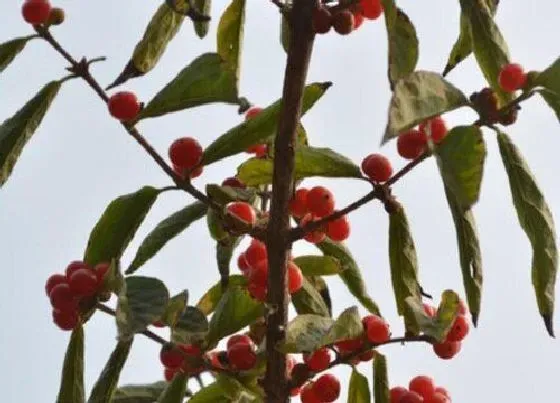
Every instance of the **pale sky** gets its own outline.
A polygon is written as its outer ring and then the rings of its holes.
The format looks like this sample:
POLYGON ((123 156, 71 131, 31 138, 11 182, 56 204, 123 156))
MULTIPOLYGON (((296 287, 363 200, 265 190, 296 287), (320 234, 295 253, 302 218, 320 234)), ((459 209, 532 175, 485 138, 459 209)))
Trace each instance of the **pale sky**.
MULTIPOLYGON (((0 377, 2 400, 10 403, 54 401, 58 390, 61 365, 69 336, 51 323, 50 306, 43 289, 46 278, 82 256, 91 229, 111 199, 146 185, 168 186, 169 180, 107 112, 103 104, 82 81, 66 82, 43 123, 26 148, 7 184, 0 191, 0 245, 4 290, 0 295, 5 328, 0 334, 0 360, 5 370, 0 377)), ((560 371, 560 345, 547 335, 539 315, 530 280, 531 253, 528 240, 518 224, 493 133, 487 131, 488 154, 480 203, 475 208, 482 246, 485 274, 485 286, 479 328, 470 332, 459 355, 449 362, 438 359, 428 345, 391 346, 381 350, 388 356, 390 385, 402 385, 417 374, 428 374, 451 392, 455 402, 539 402, 551 399, 560 371)), ((312 146, 329 146, 359 163, 365 155, 378 151, 390 95, 386 74, 386 35, 382 18, 343 38, 333 33, 317 39, 308 81, 334 81, 334 85, 304 120, 312 146)), ((124 67, 159 2, 108 1, 84 2, 57 0, 53 4, 66 9, 67 21, 53 33, 75 57, 108 56, 108 61, 94 65, 93 74, 106 86, 124 67)), ((419 255, 421 283, 427 291, 437 296, 448 287, 464 295, 453 226, 434 159, 430 159, 394 187, 394 193, 406 208, 419 255)), ((276 8, 264 0, 248 0, 240 95, 263 107, 280 97, 285 55, 279 43, 279 17, 276 8)), ((509 44, 513 59, 530 69, 545 69, 558 55, 558 5, 554 1, 526 2, 501 2, 497 20, 509 44)), ((162 278, 173 292, 189 288, 192 304, 218 279, 213 247, 203 220, 168 245, 138 273, 162 278)), ((377 202, 351 215, 352 235, 348 243, 361 267, 371 295, 377 301, 396 335, 402 334, 402 320, 398 318, 390 283, 387 246, 388 216, 377 202)), ((556 117, 539 98, 526 102, 515 127, 507 129, 532 168, 558 221, 560 202, 557 171, 560 130, 556 117)), ((8 118, 46 82, 64 76, 66 64, 46 44, 34 40, 0 77, 0 119, 8 118)), ((419 69, 441 71, 458 32, 459 2, 439 0, 423 1, 401 0, 399 4, 415 23, 420 40, 419 69)), ((163 155, 175 137, 194 136, 205 146, 241 120, 235 106, 211 105, 141 122, 138 128, 163 155)), ((186 23, 153 72, 122 86, 147 101, 197 55, 214 49, 217 18, 229 1, 214 0, 212 30, 204 41, 195 37, 190 21, 186 23)), ((90 389, 114 346, 116 333, 113 320, 99 312, 86 326, 86 384, 90 389)), ((139 335, 121 377, 121 383, 149 383, 163 378, 158 345, 139 335)), ((183 193, 166 193, 160 197, 122 259, 126 267, 142 239, 159 221, 193 200, 183 193)), ((4 0, 0 6, 0 42, 31 32, 20 16, 20 1, 4 0)), ((369 190, 362 183, 339 180, 307 180, 305 185, 328 184, 341 207, 369 190)), ((448 76, 467 95, 485 85, 472 57, 448 76)), ((215 183, 234 173, 244 155, 211 166, 195 184, 215 183)), ((338 278, 329 278, 335 314, 356 303, 338 278)), ((472 123, 471 112, 459 111, 448 116, 449 125, 472 123)), ((398 168, 404 165, 392 142, 381 149, 398 168)), ((314 253, 314 248, 298 243, 294 254, 314 253)), ((351 371, 346 366, 335 371, 346 382, 351 371)), ((362 364, 359 369, 371 378, 371 364, 362 364)), ((346 387, 339 401, 346 401, 346 387)))

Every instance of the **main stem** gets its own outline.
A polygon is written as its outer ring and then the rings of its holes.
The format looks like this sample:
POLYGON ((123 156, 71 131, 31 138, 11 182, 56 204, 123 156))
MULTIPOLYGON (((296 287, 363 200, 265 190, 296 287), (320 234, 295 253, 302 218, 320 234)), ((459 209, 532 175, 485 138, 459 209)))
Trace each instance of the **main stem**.
POLYGON ((290 227, 288 206, 293 192, 294 154, 296 138, 296 131, 301 115, 302 98, 313 45, 314 35, 311 23, 312 12, 316 5, 316 0, 294 0, 289 17, 291 35, 285 72, 282 105, 275 143, 275 149, 270 219, 267 231, 267 246, 269 267, 267 329, 266 335, 267 365, 264 383, 267 403, 287 403, 289 399, 288 379, 286 369, 286 355, 276 348, 285 338, 288 308, 286 267, 291 243, 289 236, 290 227))

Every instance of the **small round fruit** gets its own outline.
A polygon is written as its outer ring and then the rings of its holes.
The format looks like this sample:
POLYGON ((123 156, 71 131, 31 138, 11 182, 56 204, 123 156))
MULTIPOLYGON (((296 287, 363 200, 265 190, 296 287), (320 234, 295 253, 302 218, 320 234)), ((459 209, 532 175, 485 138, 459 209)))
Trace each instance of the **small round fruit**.
POLYGON ((252 369, 256 365, 257 357, 251 345, 250 344, 238 343, 228 348, 227 353, 228 361, 231 367, 237 370, 244 371, 252 369))
POLYGON ((252 239, 251 244, 245 252, 245 256, 247 261, 250 267, 255 267, 259 262, 263 260, 267 260, 267 252, 266 245, 261 241, 256 239, 252 239))
POLYGON ((290 202, 289 207, 291 215, 296 218, 302 218, 308 211, 307 202, 307 198, 309 190, 305 188, 301 188, 295 191, 294 196, 290 202))
POLYGON ((303 360, 310 370, 314 372, 321 372, 327 369, 331 363, 331 359, 330 350, 324 347, 312 353, 303 355, 303 360))
POLYGON ((249 274, 249 283, 258 285, 263 287, 267 287, 268 277, 268 262, 265 260, 260 260, 257 264, 253 266, 249 274))
POLYGON ((435 393, 439 393, 442 394, 450 399, 451 397, 450 393, 445 388, 441 387, 436 387, 435 392, 435 393))
POLYGON ((390 162, 385 156, 378 154, 371 154, 365 158, 362 162, 362 170, 366 176, 368 176, 371 180, 375 182, 382 183, 387 181, 391 178, 393 170, 390 162))
POLYGON ((441 116, 437 116, 424 122, 419 125, 419 130, 427 139, 428 135, 428 130, 432 141, 436 144, 440 144, 447 134, 448 130, 445 121, 441 116))
POLYGON ((260 302, 265 302, 267 297, 267 287, 259 284, 253 283, 249 283, 247 287, 247 289, 252 298, 260 302))
POLYGON ((326 232, 328 237, 332 240, 336 242, 340 242, 344 241, 349 238, 350 232, 350 224, 348 219, 346 215, 345 215, 335 220, 331 221, 327 224, 327 230, 326 232))
POLYGON ((79 321, 79 313, 75 310, 71 310, 65 311, 63 310, 53 309, 52 313, 53 321, 61 330, 69 331, 75 328, 79 321))
POLYGON ((329 32, 331 28, 332 24, 332 16, 329 10, 325 7, 319 7, 314 9, 312 17, 312 23, 314 31, 318 34, 324 34, 329 32))
POLYGON ((402 397, 404 397, 409 391, 405 388, 401 386, 397 386, 390 389, 390 403, 399 403, 402 397))
POLYGON ((372 20, 379 18, 383 11, 383 7, 381 1, 382 0, 361 0, 360 3, 362 14, 365 18, 372 20))
POLYGON ((167 382, 171 382, 176 374, 181 370, 177 368, 166 368, 168 367, 164 368, 164 378, 167 382))
POLYGON ((257 219, 255 211, 251 205, 245 202, 230 202, 226 207, 228 213, 247 223, 252 226, 255 225, 257 219))
POLYGON ((362 339, 351 339, 349 340, 344 340, 334 343, 334 345, 339 352, 343 354, 352 353, 362 348, 363 344, 363 343, 362 339))
POLYGON ((430 377, 422 375, 417 376, 410 380, 409 385, 409 390, 417 393, 426 399, 435 393, 435 385, 433 379, 430 377))
POLYGON ((78 270, 85 269, 89 269, 88 265, 82 261, 73 261, 66 267, 65 272, 66 278, 69 279, 74 272, 78 270))
POLYGON ((459 353, 461 349, 461 342, 455 342, 445 341, 445 342, 433 344, 433 349, 437 356, 442 359, 447 360, 452 359, 455 355, 459 353))
POLYGON ((300 398, 302 403, 322 403, 322 402, 316 394, 315 392, 314 383, 310 382, 303 387, 300 393, 300 398))
POLYGON ((35 25, 46 23, 48 19, 51 10, 51 6, 48 0, 26 0, 21 9, 23 18, 27 23, 35 25))
POLYGON ((388 323, 380 317, 375 315, 371 315, 371 319, 368 320, 366 326, 366 334, 369 341, 374 344, 381 344, 387 342, 390 338, 390 331, 388 323))
POLYGON ((222 186, 228 186, 234 188, 236 188, 245 189, 246 187, 247 186, 236 177, 228 177, 230 178, 226 178, 222 183, 222 186))
POLYGON ((334 402, 340 396, 341 386, 339 380, 333 375, 328 373, 321 376, 314 382, 313 387, 316 396, 323 402, 327 403, 334 402))
POLYGON ((523 67, 519 64, 515 63, 511 63, 503 66, 499 73, 498 80, 499 85, 502 90, 506 92, 513 92, 522 88, 525 84, 527 79, 527 75, 524 71, 523 67))
MULTIPOLYGON (((326 230, 325 226, 321 226, 320 228, 316 229, 305 234, 304 239, 309 242, 315 244, 319 243, 325 240, 326 236, 326 230)), ((300 227, 304 227, 308 223, 311 221, 316 221, 320 218, 315 218, 310 212, 304 216, 300 222, 300 227)))
POLYGON ((287 265, 288 285, 288 290, 290 294, 292 294, 300 290, 303 285, 303 275, 299 267, 294 263, 290 261, 287 265))
POLYGON ((470 327, 468 320, 465 315, 460 315, 456 317, 456 318, 453 324, 446 337, 446 341, 455 342, 459 342, 463 340, 469 333, 470 327))
POLYGON ((263 108, 257 107, 252 107, 246 112, 245 116, 245 120, 249 120, 253 118, 262 112, 263 108))
POLYGON ((239 270, 245 275, 246 273, 247 275, 250 268, 248 261, 247 261, 245 253, 241 253, 238 257, 237 264, 238 262, 238 266, 239 270))
POLYGON ((352 12, 354 19, 354 23, 353 30, 356 30, 363 24, 364 20, 364 15, 363 15, 361 10, 357 8, 354 10, 352 10, 352 12))
POLYGON ((354 16, 351 12, 347 10, 343 10, 333 15, 332 22, 333 27, 336 32, 342 35, 346 35, 351 33, 354 29, 354 16))
POLYGON ((108 102, 108 106, 110 114, 117 119, 124 121, 129 121, 135 119, 140 111, 140 104, 135 94, 131 92, 127 91, 122 91, 116 93, 109 98, 108 102))
POLYGON ((110 263, 100 263, 95 266, 94 271, 97 278, 98 285, 100 286, 103 284, 105 277, 107 274, 110 268, 110 263))
POLYGON ((445 395, 441 393, 435 393, 428 398, 424 400, 424 403, 450 403, 450 399, 445 395))
POLYGON ((262 157, 267 155, 268 149, 267 145, 265 144, 257 144, 251 146, 247 148, 246 152, 252 154, 256 154, 254 155, 258 158, 262 158, 262 157))
POLYGON ((49 16, 47 20, 47 25, 51 25, 55 26, 60 25, 64 22, 65 18, 65 13, 63 9, 58 7, 56 7, 51 9, 49 16))
POLYGON ((314 186, 308 193, 306 198, 306 202, 308 210, 316 217, 321 218, 330 214, 334 211, 335 203, 334 197, 332 193, 326 188, 322 186, 314 186))
POLYGON ((199 164, 202 158, 203 150, 201 145, 196 139, 188 137, 184 137, 175 140, 169 148, 168 152, 170 159, 174 166, 183 169, 187 169, 189 170, 199 164))
POLYGON ((176 348, 172 346, 167 345, 162 347, 160 351, 160 360, 163 365, 167 368, 175 369, 177 370, 182 366, 184 361, 184 357, 180 351, 176 348))
POLYGON ((400 399, 399 403, 424 403, 424 400, 422 396, 415 392, 409 391, 400 399))
POLYGON ((200 373, 203 369, 202 351, 198 345, 192 344, 180 344, 179 347, 183 353, 185 357, 181 369, 185 372, 189 374, 193 374, 200 373))
POLYGON ((59 274, 54 274, 49 277, 46 282, 45 287, 45 292, 48 297, 54 287, 59 284, 63 284, 67 283, 67 279, 65 275, 59 274))
POLYGON ((375 356, 375 350, 369 350, 360 354, 358 357, 361 362, 368 362, 372 360, 375 356))
POLYGON ((252 345, 252 341, 250 337, 248 335, 240 334, 235 334, 237 335, 232 335, 228 340, 226 346, 227 349, 229 349, 233 346, 237 344, 243 344, 252 345))
POLYGON ((399 135, 397 142, 397 150, 400 156, 407 159, 415 159, 422 155, 426 149, 426 145, 427 139, 424 133, 418 130, 412 129, 399 135))
POLYGON ((92 296, 96 294, 98 289, 98 280, 96 274, 92 271, 88 269, 81 269, 74 272, 71 276, 68 283, 73 294, 79 297, 87 297, 92 296))
POLYGON ((66 283, 62 283, 53 287, 49 295, 50 300, 52 307, 61 311, 67 312, 77 310, 77 302, 75 296, 72 292, 70 286, 66 283))

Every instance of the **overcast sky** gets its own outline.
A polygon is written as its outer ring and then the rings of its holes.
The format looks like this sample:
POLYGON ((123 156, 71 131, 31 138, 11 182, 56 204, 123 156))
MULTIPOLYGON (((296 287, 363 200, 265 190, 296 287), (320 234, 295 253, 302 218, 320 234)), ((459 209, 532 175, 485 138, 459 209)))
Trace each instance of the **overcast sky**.
MULTIPOLYGON (((111 199, 146 185, 166 186, 170 182, 116 122, 109 117, 103 104, 82 81, 66 82, 44 122, 26 148, 8 183, 0 191, 0 250, 4 289, 0 294, 4 328, 0 335, 0 361, 5 369, 0 378, 3 402, 52 402, 57 394, 62 360, 69 336, 52 325, 49 302, 43 291, 46 278, 82 256, 91 229, 111 199)), ((480 203, 475 208, 483 251, 485 282, 480 326, 467 337, 461 353, 452 361, 439 360, 428 345, 392 346, 382 350, 388 357, 391 385, 405 384, 417 374, 430 374, 453 394, 454 402, 543 402, 555 392, 560 366, 560 344, 547 336, 538 312, 530 280, 531 253, 528 240, 518 225, 493 133, 484 134, 489 148, 480 203)), ((381 19, 344 38, 333 34, 317 38, 308 81, 334 81, 334 85, 304 120, 312 146, 329 146, 359 163, 366 154, 378 151, 390 95, 386 77, 386 39, 384 23, 381 19)), ((53 33, 75 57, 107 55, 108 62, 95 64, 93 72, 102 84, 109 84, 126 64, 136 43, 160 1, 83 1, 59 0, 54 3, 67 11, 67 22, 53 33)), ((394 192, 407 210, 420 261, 421 283, 427 291, 437 296, 448 287, 464 295, 451 216, 447 208, 435 162, 432 158, 395 186, 394 192)), ((279 18, 276 8, 264 0, 248 0, 247 23, 239 93, 258 105, 266 105, 280 97, 285 57, 279 42, 279 18)), ((558 55, 558 5, 553 1, 525 2, 503 1, 497 19, 510 46, 512 58, 530 69, 545 69, 558 55)), ((217 278, 213 243, 208 238, 204 220, 170 243, 138 273, 164 278, 172 292, 188 287, 193 304, 217 278)), ((392 325, 393 334, 402 334, 402 322, 397 316, 390 283, 387 247, 388 219, 381 205, 374 203, 351 215, 352 235, 348 243, 362 269, 370 292, 392 325)), ((539 98, 525 103, 516 127, 507 129, 528 160, 557 219, 560 206, 560 190, 557 177, 560 130, 555 116, 539 98)), ((64 76, 66 64, 45 44, 35 40, 0 77, 0 118, 9 117, 46 82, 64 76)), ((421 41, 419 69, 441 71, 458 32, 459 2, 439 0, 419 1, 403 0, 399 3, 415 24, 421 41)), ((234 106, 212 105, 142 122, 138 128, 163 155, 171 141, 180 136, 195 136, 204 146, 241 120, 234 106)), ((197 55, 215 49, 215 21, 229 0, 214 0, 212 30, 204 41, 195 37, 191 23, 187 21, 155 70, 146 77, 124 85, 147 101, 197 55)), ((115 343, 116 334, 113 320, 99 312, 86 326, 86 383, 91 388, 115 343)), ((120 382, 149 382, 161 379, 162 369, 158 359, 159 345, 138 336, 120 382)), ((160 197, 122 259, 127 266, 141 240, 160 220, 191 201, 188 195, 167 193, 160 197)), ((0 41, 31 32, 20 16, 20 1, 4 0, 0 6, 0 41)), ((339 207, 367 192, 366 185, 342 180, 308 180, 305 184, 326 183, 334 192, 339 207)), ((485 85, 472 57, 448 77, 468 94, 485 85)), ((220 182, 224 176, 231 175, 244 155, 211 166, 195 184, 220 182)), ((356 302, 337 278, 329 279, 336 314, 356 302)), ((471 123, 474 116, 461 110, 448 116, 450 125, 471 123)), ((397 157, 394 141, 381 149, 399 169, 406 162, 397 157)), ((307 244, 296 245, 296 254, 314 252, 307 244)), ((347 367, 336 371, 345 381, 350 373, 347 367)), ((369 363, 359 368, 371 378, 369 363)))

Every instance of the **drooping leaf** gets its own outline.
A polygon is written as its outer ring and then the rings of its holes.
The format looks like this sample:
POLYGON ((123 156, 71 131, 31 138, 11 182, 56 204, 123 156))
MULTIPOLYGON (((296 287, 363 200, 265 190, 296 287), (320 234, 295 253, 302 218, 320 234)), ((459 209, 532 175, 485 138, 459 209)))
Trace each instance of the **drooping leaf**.
POLYGON ((207 220, 207 225, 211 238, 219 242, 222 241, 226 242, 230 237, 230 233, 226 229, 224 225, 224 221, 219 212, 213 209, 209 209, 206 216, 207 220))
POLYGON ((467 210, 478 201, 482 181, 484 164, 486 155, 486 148, 481 129, 476 126, 459 126, 450 130, 448 134, 442 142, 436 149, 436 154, 440 170, 444 183, 449 189, 460 207, 463 211, 467 210))
POLYGON ((157 403, 181 403, 184 401, 185 395, 187 389, 187 385, 188 375, 183 372, 178 372, 173 379, 167 386, 159 398, 158 397, 157 403))
POLYGON ((472 42, 473 53, 484 76, 497 95, 501 107, 513 99, 514 94, 505 92, 499 87, 498 80, 499 73, 503 65, 508 64, 510 59, 508 47, 500 31, 493 18, 492 12, 486 0, 460 0, 461 8, 463 13, 469 21, 470 34, 472 42))
POLYGON ((214 382, 209 385, 201 389, 190 398, 188 402, 191 403, 230 403, 231 401, 222 386, 218 382, 214 382))
POLYGON ((545 87, 542 89, 538 90, 539 93, 547 103, 554 111, 560 122, 560 57, 554 63, 542 72, 538 74, 535 80, 535 85, 545 87))
POLYGON ((368 293, 365 283, 362 277, 361 272, 350 252, 343 244, 336 243, 328 239, 316 245, 326 256, 331 256, 339 261, 343 270, 340 274, 341 278, 346 285, 353 296, 357 298, 360 303, 370 312, 379 315, 380 313, 378 306, 371 298, 368 293))
POLYGON ((151 324, 162 316, 167 306, 169 298, 169 292, 161 280, 149 277, 135 276, 125 278, 125 283, 118 297, 116 316, 119 340, 124 341, 129 340, 137 333, 145 330, 147 326, 151 324))
POLYGON ((188 303, 188 299, 189 295, 187 290, 183 290, 183 291, 174 296, 170 298, 165 309, 165 310, 160 319, 160 321, 167 325, 172 327, 184 313, 188 303))
MULTIPOLYGON (((175 12, 166 4, 162 4, 157 10, 146 28, 142 38, 137 44, 130 60, 122 71, 113 83, 109 85, 108 89, 113 88, 124 83, 130 79, 145 75, 154 68, 167 48, 167 46, 173 39, 181 27, 185 17, 181 14, 175 12)), ((179 0, 175 3, 179 8, 179 0)), ((180 2, 185 3, 181 0, 180 2)))
MULTIPOLYGON (((360 168, 350 160, 328 148, 319 148, 300 146, 295 152, 295 169, 294 176, 296 180, 317 176, 324 177, 336 177, 361 178, 361 173, 360 168)), ((269 159, 252 158, 247 161, 238 167, 237 177, 244 183, 250 186, 253 186, 272 183, 273 161, 269 159)))
POLYGON ((328 310, 329 316, 333 317, 332 316, 332 300, 330 294, 329 288, 326 282, 323 277, 319 276, 308 276, 307 279, 314 287, 319 293, 323 300, 328 310))
POLYGON ((92 390, 87 403, 104 403, 111 400, 116 389, 121 372, 128 357, 132 344, 132 340, 124 342, 118 342, 92 390))
MULTIPOLYGON (((256 116, 231 129, 217 139, 205 149, 202 164, 207 165, 214 163, 220 160, 244 151, 250 146, 256 144, 264 142, 276 134, 281 104, 281 100, 277 100, 276 102, 264 109, 256 116)), ((323 95, 328 88, 333 84, 329 82, 323 83, 313 83, 306 86, 304 92, 302 103, 302 115, 306 113, 323 95)))
POLYGON ((211 103, 221 102, 233 104, 237 104, 238 96, 237 79, 232 72, 224 67, 224 62, 217 53, 204 53, 187 66, 152 99, 140 113, 139 119, 151 118, 178 111, 211 103))
POLYGON ((207 339, 209 345, 216 343, 224 337, 234 333, 247 326, 264 313, 263 305, 253 299, 245 289, 238 287, 230 287, 222 296, 211 319, 207 339))
POLYGON ((342 312, 332 325, 325 336, 321 339, 321 345, 325 345, 332 344, 338 341, 345 340, 351 340, 359 338, 363 335, 363 327, 358 309, 354 306, 346 309, 342 312))
POLYGON ((367 377, 361 374, 354 368, 351 375, 350 382, 348 390, 347 403, 371 403, 371 395, 369 387, 369 383, 367 377))
POLYGON ((150 384, 126 385, 118 388, 113 395, 113 398, 109 401, 112 403, 154 403, 159 397, 167 386, 167 382, 163 381, 150 384))
POLYGON ((551 91, 549 91, 545 89, 541 89, 537 91, 555 113, 559 121, 560 121, 560 95, 551 91))
MULTIPOLYGON (((223 295, 225 291, 222 288, 221 284, 219 283, 209 289, 201 298, 197 304, 196 307, 202 311, 205 315, 209 315, 215 310, 223 295)), ((245 287, 247 283, 247 279, 241 275, 233 275, 229 277, 228 287, 245 287)))
POLYGON ((470 210, 463 210, 458 204, 454 197, 444 184, 446 197, 452 214, 455 228, 462 274, 465 291, 473 323, 477 325, 478 319, 481 309, 481 298, 483 282, 483 275, 482 260, 477 228, 473 212, 470 210))
POLYGON ((382 145, 402 132, 417 125, 427 119, 467 105, 468 101, 464 94, 457 88, 449 82, 443 79, 441 75, 433 72, 423 71, 417 71, 399 80, 396 84, 389 107, 387 127, 382 141, 382 145))
POLYGON ((554 337, 553 323, 552 321, 554 309, 555 287, 558 265, 558 253, 556 243, 556 235, 552 213, 525 160, 516 146, 505 133, 498 133, 498 141, 501 157, 508 176, 513 202, 516 209, 520 224, 527 235, 533 249, 532 264, 532 280, 536 295, 539 310, 544 320, 548 333, 554 337))
POLYGON ((299 256, 294 259, 294 263, 299 267, 305 276, 311 276, 334 275, 342 273, 343 268, 339 260, 331 256, 305 255, 307 256, 299 256))
POLYGON ((206 214, 207 206, 202 203, 196 202, 174 213, 162 221, 149 233, 140 246, 132 262, 126 271, 127 274, 132 274, 145 263, 159 252, 167 242, 175 237, 188 228, 194 222, 200 219, 206 214))
POLYGON ((24 147, 31 138, 42 121, 52 102, 56 96, 61 86, 61 81, 52 81, 44 86, 41 90, 18 111, 14 115, 3 122, 0 126, 0 187, 7 181, 22 152, 24 147))
MULTIPOLYGON (((193 24, 195 32, 201 39, 205 37, 209 30, 210 21, 193 21, 193 24)), ((193 3, 195 7, 198 11, 204 15, 209 16, 211 8, 212 0, 194 0, 193 3)))
POLYGON ((57 403, 85 403, 84 388, 83 362, 84 352, 84 336, 83 327, 80 325, 72 331, 71 336, 64 360, 62 372, 60 388, 58 394, 57 403))
POLYGON ((209 324, 205 314, 199 309, 188 305, 175 323, 172 330, 172 341, 176 342, 176 343, 191 344, 202 341, 208 332, 209 328, 209 324))
POLYGON ((246 0, 232 0, 231 4, 225 10, 220 19, 217 35, 217 51, 219 55, 224 62, 225 68, 231 71, 237 81, 239 76, 240 60, 240 55, 242 46, 245 18, 245 6, 246 0))
POLYGON ((249 188, 244 189, 227 186, 219 186, 214 184, 210 184, 206 186, 206 191, 209 197, 215 201, 220 204, 226 204, 233 201, 243 201, 252 204, 255 200, 257 195, 255 189, 249 188))
POLYGON ((7 42, 0 44, 0 73, 4 71, 8 66, 15 58, 24 48, 29 40, 33 38, 32 36, 26 36, 13 39, 7 42))
POLYGON ((389 383, 388 378, 387 362, 385 356, 376 351, 375 357, 373 363, 373 387, 374 403, 390 403, 389 383))
POLYGON ((285 342, 279 348, 286 353, 294 353, 311 352, 322 346, 321 342, 330 329, 334 322, 333 319, 322 316, 309 314, 297 315, 293 320, 288 323, 285 342))
POLYGON ((322 316, 329 317, 330 313, 321 295, 311 283, 304 277, 302 288, 293 294, 291 295, 291 299, 297 313, 300 314, 314 314, 322 316))

